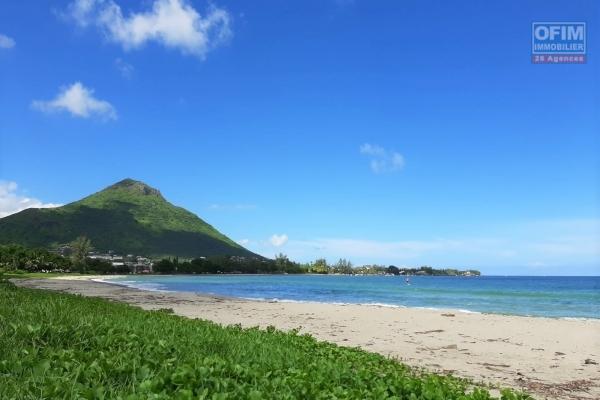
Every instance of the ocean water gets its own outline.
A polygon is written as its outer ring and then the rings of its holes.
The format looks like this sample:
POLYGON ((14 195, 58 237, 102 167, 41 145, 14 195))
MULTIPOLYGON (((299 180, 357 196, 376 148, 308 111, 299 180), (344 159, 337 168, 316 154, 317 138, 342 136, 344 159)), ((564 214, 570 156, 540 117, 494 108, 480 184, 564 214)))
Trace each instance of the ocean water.
POLYGON ((149 290, 194 292, 249 299, 287 301, 360 304, 374 304, 390 306, 461 310, 465 312, 479 312, 533 316, 579 318, 600 318, 600 277, 508 277, 494 276, 472 277, 410 277, 410 285, 405 284, 405 278, 400 276, 280 275, 197 275, 143 276, 137 275, 110 279, 113 283, 149 290))

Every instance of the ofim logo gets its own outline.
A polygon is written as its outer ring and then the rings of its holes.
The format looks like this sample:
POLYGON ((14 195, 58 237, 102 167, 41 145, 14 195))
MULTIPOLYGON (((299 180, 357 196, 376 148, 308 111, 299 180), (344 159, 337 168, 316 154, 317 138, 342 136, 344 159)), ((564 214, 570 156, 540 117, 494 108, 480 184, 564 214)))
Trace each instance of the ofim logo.
POLYGON ((532 63, 586 63, 586 26, 585 22, 532 22, 532 63))

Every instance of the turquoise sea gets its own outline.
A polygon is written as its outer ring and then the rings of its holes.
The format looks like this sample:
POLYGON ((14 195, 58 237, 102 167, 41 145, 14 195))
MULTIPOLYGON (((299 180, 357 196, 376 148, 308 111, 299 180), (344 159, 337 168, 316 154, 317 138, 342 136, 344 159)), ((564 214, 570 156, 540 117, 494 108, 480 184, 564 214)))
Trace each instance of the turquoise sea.
POLYGON ((284 301, 361 304, 375 304, 396 307, 414 307, 461 310, 467 312, 479 312, 534 316, 582 318, 600 318, 600 277, 508 277, 494 276, 472 277, 410 277, 410 284, 405 283, 405 277, 397 276, 294 275, 199 275, 143 276, 137 275, 110 279, 113 283, 149 290, 185 292, 194 292, 249 299, 284 301))

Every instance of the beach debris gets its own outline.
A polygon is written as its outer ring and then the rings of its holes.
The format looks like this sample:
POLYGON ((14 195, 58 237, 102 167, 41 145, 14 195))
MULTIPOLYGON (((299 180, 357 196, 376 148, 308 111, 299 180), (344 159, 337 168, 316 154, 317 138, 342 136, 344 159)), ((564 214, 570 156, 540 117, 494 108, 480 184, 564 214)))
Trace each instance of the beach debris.
MULTIPOLYGON (((508 368, 511 366, 507 364, 496 364, 484 362, 480 364, 486 367, 493 367, 504 368, 508 368)), ((519 376, 519 374, 521 375, 523 374, 517 373, 519 376)))
POLYGON ((448 317, 455 317, 455 314, 451 313, 442 313, 441 316, 448 317))
POLYGON ((555 355, 558 356, 562 356, 566 355, 565 353, 561 352, 555 352, 555 355))
POLYGON ((445 331, 441 329, 434 329, 436 330, 431 330, 425 331, 415 332, 415 334, 423 334, 436 333, 440 333, 445 331))
POLYGON ((487 342, 499 342, 510 343, 510 339, 508 338, 498 338, 496 339, 487 339, 487 342))
POLYGON ((563 397, 571 399, 587 399, 591 397, 574 396, 575 393, 588 393, 593 386, 593 382, 589 380, 575 380, 557 384, 555 383, 549 383, 533 380, 526 380, 519 378, 518 380, 522 381, 525 389, 532 392, 536 392, 552 398, 556 398, 563 397))
POLYGON ((589 365, 596 365, 599 363, 592 359, 588 358, 586 360, 585 358, 584 364, 589 365))

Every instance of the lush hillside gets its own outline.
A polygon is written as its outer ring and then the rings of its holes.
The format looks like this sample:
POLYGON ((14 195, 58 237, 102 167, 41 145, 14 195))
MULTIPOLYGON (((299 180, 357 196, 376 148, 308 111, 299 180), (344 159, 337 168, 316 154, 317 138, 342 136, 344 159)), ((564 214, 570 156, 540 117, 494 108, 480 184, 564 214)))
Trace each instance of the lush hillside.
POLYGON ((157 256, 174 255, 185 257, 228 255, 256 256, 233 241, 192 213, 165 200, 159 191, 141 182, 130 179, 126 179, 81 200, 58 208, 48 209, 28 209, 13 215, 0 219, 0 244, 16 243, 31 247, 52 247, 72 241, 78 236, 85 235, 91 239, 95 249, 102 251, 113 250, 118 252, 157 256))

